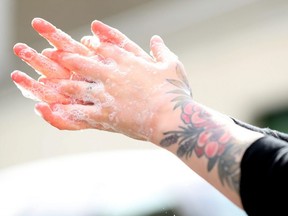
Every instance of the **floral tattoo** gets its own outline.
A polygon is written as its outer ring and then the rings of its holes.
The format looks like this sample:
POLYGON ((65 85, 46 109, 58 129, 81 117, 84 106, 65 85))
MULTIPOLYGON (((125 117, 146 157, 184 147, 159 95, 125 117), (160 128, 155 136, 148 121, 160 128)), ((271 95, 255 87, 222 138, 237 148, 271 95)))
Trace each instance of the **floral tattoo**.
POLYGON ((240 155, 243 150, 239 145, 234 145, 231 135, 224 126, 218 124, 213 121, 212 116, 199 105, 192 101, 192 93, 187 78, 183 74, 181 69, 178 64, 175 70, 180 80, 172 79, 167 79, 168 82, 178 88, 167 93, 176 94, 176 97, 171 101, 175 104, 174 109, 181 109, 181 119, 185 126, 179 126, 179 130, 165 132, 163 138, 159 144, 163 147, 168 147, 172 145, 178 145, 177 154, 180 157, 191 157, 194 153, 198 158, 205 157, 208 159, 208 165, 207 169, 209 172, 216 166, 218 166, 218 174, 222 184, 226 183, 231 188, 237 192, 239 192, 239 187, 240 171, 238 155, 240 155))

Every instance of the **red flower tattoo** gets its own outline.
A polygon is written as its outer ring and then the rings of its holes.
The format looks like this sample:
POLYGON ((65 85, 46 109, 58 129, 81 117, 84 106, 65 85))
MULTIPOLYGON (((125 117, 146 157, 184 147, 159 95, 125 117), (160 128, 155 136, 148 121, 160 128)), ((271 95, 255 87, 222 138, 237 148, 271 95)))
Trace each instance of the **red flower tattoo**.
POLYGON ((218 163, 218 171, 220 180, 224 185, 224 181, 232 188, 239 192, 239 182, 240 176, 239 163, 236 158, 236 155, 241 152, 241 148, 234 144, 231 135, 224 126, 215 123, 210 114, 198 104, 195 103, 192 99, 192 92, 187 79, 178 65, 175 70, 180 80, 172 79, 167 79, 168 82, 178 88, 167 93, 178 95, 171 101, 175 104, 174 109, 181 109, 181 119, 185 126, 179 126, 179 130, 173 131, 168 131, 163 134, 164 136, 160 143, 161 146, 166 147, 176 144, 179 146, 177 150, 177 155, 181 157, 185 156, 186 158, 191 157, 194 153, 198 158, 205 157, 208 159, 208 171, 211 171, 218 163))

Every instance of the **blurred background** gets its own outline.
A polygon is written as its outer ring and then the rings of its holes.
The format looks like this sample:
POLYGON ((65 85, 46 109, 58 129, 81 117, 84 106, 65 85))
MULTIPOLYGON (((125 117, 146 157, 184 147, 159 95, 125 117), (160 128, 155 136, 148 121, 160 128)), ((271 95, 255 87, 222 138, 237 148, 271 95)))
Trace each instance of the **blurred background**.
MULTIPOLYGON (((49 21, 78 40, 84 35, 90 34, 90 23, 96 19, 100 20, 120 30, 149 52, 149 41, 152 35, 157 34, 163 37, 168 47, 177 54, 185 66, 191 83, 195 100, 221 112, 246 122, 283 131, 288 133, 288 102, 287 98, 288 86, 288 0, 203 0, 104 0, 0 0, 0 22, 2 29, 0 36, 0 111, 0 169, 4 172, 31 164, 51 159, 60 160, 64 157, 77 157, 84 154, 109 155, 116 152, 139 154, 143 151, 156 152, 162 155, 162 150, 150 144, 133 140, 122 135, 90 130, 73 132, 65 131, 59 131, 46 123, 36 115, 33 109, 35 102, 23 97, 20 92, 11 81, 10 74, 13 70, 18 69, 36 77, 32 69, 14 55, 12 49, 13 45, 17 42, 27 43, 39 52, 50 45, 33 30, 30 23, 34 17, 41 17, 49 21)), ((211 203, 215 206, 220 195, 214 191, 216 198, 211 203)), ((134 167, 124 168, 128 172, 134 167)), ((172 183, 178 179, 170 177, 172 183)), ((123 160, 130 159, 128 154, 123 160)), ((152 175, 147 169, 147 176, 152 175)), ((83 166, 89 165, 83 161, 83 166)), ((104 158, 100 163, 105 164, 104 158)), ((203 188, 209 187, 204 183, 203 188)), ((245 214, 239 211, 239 215, 245 214)), ((165 155, 163 160, 167 159, 165 155)))

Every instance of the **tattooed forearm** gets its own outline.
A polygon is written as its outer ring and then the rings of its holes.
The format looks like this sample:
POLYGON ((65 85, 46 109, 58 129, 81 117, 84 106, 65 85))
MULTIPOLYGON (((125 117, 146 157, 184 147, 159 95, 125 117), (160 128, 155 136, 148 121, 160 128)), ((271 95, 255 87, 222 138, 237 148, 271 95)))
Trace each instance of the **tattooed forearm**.
POLYGON ((194 155, 199 158, 205 156, 208 160, 208 165, 207 169, 209 173, 216 165, 218 168, 218 172, 219 178, 222 184, 226 184, 235 191, 239 192, 240 169, 239 165, 240 161, 240 157, 243 153, 243 149, 237 145, 233 144, 233 140, 227 128, 215 121, 210 113, 206 111, 207 110, 192 100, 192 95, 187 81, 182 74, 178 66, 176 70, 180 80, 167 79, 167 81, 176 87, 176 89, 167 93, 177 94, 171 102, 175 103, 174 109, 181 109, 181 120, 183 123, 178 130, 172 131, 168 131, 163 134, 164 137, 159 144, 163 147, 168 147, 172 145, 178 145, 177 154, 180 157, 186 157, 186 159, 194 155))

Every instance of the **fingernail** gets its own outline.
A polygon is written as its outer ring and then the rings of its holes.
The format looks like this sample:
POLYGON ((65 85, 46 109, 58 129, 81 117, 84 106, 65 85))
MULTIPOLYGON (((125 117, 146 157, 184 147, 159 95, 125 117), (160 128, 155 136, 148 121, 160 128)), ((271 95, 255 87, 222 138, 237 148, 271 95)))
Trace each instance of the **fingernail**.
POLYGON ((37 32, 41 33, 45 33, 54 32, 56 28, 50 23, 45 20, 41 18, 34 18, 32 21, 32 26, 37 32))
POLYGON ((28 46, 26 44, 22 43, 18 43, 14 45, 13 49, 15 54, 18 55, 18 53, 22 50, 27 48, 28 46))
POLYGON ((15 54, 20 58, 26 61, 29 61, 35 56, 36 52, 36 51, 29 47, 25 44, 21 43, 17 43, 19 44, 16 44, 13 48, 15 54))
POLYGON ((11 77, 13 81, 17 82, 19 78, 19 73, 21 72, 17 71, 13 71, 11 74, 11 77))
POLYGON ((163 43, 163 39, 158 35, 154 35, 153 37, 152 35, 151 41, 152 39, 155 44, 155 42, 158 43, 163 43))

